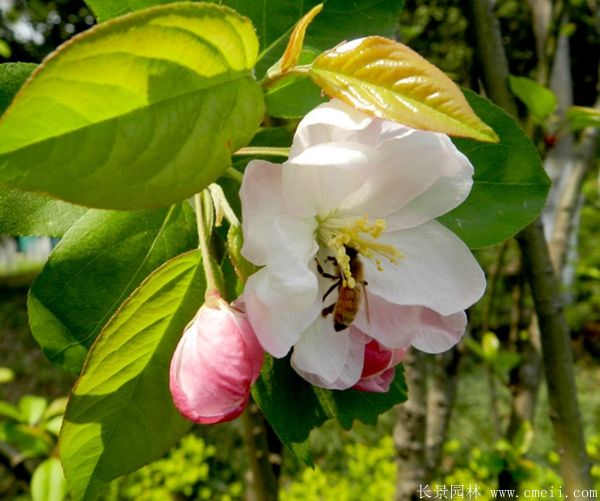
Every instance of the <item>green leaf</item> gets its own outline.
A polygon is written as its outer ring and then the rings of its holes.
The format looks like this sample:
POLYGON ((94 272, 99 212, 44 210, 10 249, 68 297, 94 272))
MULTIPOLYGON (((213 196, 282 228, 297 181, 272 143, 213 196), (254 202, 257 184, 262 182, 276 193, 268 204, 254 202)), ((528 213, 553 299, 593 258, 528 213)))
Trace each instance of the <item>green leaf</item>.
MULTIPOLYGON (((279 0, 275 2, 268 0, 214 0, 215 3, 226 5, 251 19, 257 31, 261 46, 260 60, 257 66, 257 74, 261 76, 282 56, 293 28, 300 19, 314 7, 320 3, 324 4, 323 10, 311 25, 306 35, 306 43, 321 50, 330 48, 345 40, 376 34, 393 38, 398 24, 398 17, 402 4, 401 0, 363 0, 352 2, 345 0, 307 0, 303 1, 293 0, 279 0)), ((153 5, 169 3, 169 0, 87 0, 86 2, 96 14, 100 20, 104 20, 153 5)))
POLYGON ((378 117, 395 121, 417 129, 430 130, 456 136, 473 138, 482 141, 496 142, 497 138, 493 130, 480 120, 471 108, 458 87, 441 71, 407 46, 385 38, 374 36, 348 42, 326 52, 316 58, 310 68, 309 75, 329 96, 338 98, 357 109, 378 117))
POLYGON ((596 108, 577 106, 572 106, 567 110, 566 117, 569 123, 569 127, 573 131, 581 130, 587 127, 600 127, 600 110, 596 108))
POLYGON ((550 185, 550 181, 544 170, 536 148, 514 119, 487 100, 470 91, 464 91, 467 99, 478 115, 490 126, 494 128, 500 138, 498 144, 482 143, 467 139, 453 139, 454 143, 469 159, 475 168, 474 184, 470 194, 466 201, 454 210, 438 219, 446 226, 459 236, 471 248, 480 248, 500 242, 514 235, 537 217, 543 209, 550 185))
POLYGON ((36 67, 38 65, 31 63, 4 63, 0 65, 0 115, 3 113, 12 101, 15 95, 36 67))
POLYGON ((82 216, 90 209, 73 205, 38 194, 12 189, 0 189, 0 233, 8 235, 32 235, 60 237, 82 216))
POLYGON ((48 406, 47 400, 43 397, 31 395, 26 395, 21 398, 18 403, 18 407, 21 415, 22 422, 31 426, 38 425, 48 406))
POLYGON ((555 95, 551 90, 535 81, 525 77, 521 77, 510 75, 509 80, 510 87, 512 91, 526 106, 529 112, 538 123, 544 122, 547 118, 555 112, 558 103, 555 95))
POLYGON ((31 287, 28 302, 30 325, 34 336, 50 360, 70 372, 78 373, 89 348, 102 328, 119 306, 140 283, 156 268, 169 259, 197 246, 197 235, 193 210, 186 204, 177 204, 170 208, 129 212, 91 210, 70 229, 52 253, 47 263, 31 287))
POLYGON ((197 193, 221 175, 229 167, 231 154, 249 142, 262 119, 264 106, 261 90, 252 73, 258 50, 258 41, 251 22, 229 9, 214 5, 187 2, 155 7, 100 24, 67 42, 45 60, 0 119, 0 184, 29 191, 41 192, 73 203, 99 208, 132 209, 163 207, 197 193))
POLYGON ((320 88, 307 78, 289 77, 284 79, 276 85, 269 89, 265 96, 265 101, 267 109, 267 114, 275 118, 294 119, 300 118, 320 104, 328 100, 321 92, 320 88))
POLYGON ((368 424, 375 424, 379 415, 397 404, 406 401, 407 391, 402 369, 399 365, 395 379, 387 393, 369 393, 350 389, 345 391, 327 390, 312 386, 294 372, 290 366, 289 358, 277 359, 267 357, 259 380, 255 384, 252 391, 253 397, 265 415, 268 421, 284 444, 306 463, 311 464, 310 450, 306 443, 312 430, 320 426, 330 418, 335 418, 344 429, 350 429, 355 420, 368 424))
POLYGON ((103 330, 89 354, 83 372, 74 389, 68 405, 59 442, 59 450, 70 490, 74 500, 94 499, 104 484, 119 476, 132 471, 162 456, 192 425, 180 416, 172 403, 169 391, 169 366, 172 355, 184 329, 204 300, 205 284, 200 252, 192 251, 173 259, 154 272, 128 299, 103 330))
POLYGON ((66 481, 63 473, 61 464, 58 458, 49 458, 40 464, 33 473, 31 481, 31 491, 32 501, 61 501, 65 499, 66 491, 66 481))
MULTIPOLYGON (((7 383, 12 381, 15 379, 15 375, 13 370, 9 368, 5 367, 0 367, 0 384, 7 383)), ((1 230, 0 233, 2 233, 1 230)))
POLYGON ((7 402, 0 400, 0 417, 4 417, 20 422, 22 418, 21 413, 15 406, 7 402))
MULTIPOLYGON (((310 79, 305 77, 289 76, 278 82, 268 89, 265 95, 265 102, 267 109, 267 114, 273 117, 289 119, 301 118, 321 103, 328 100, 322 93, 320 88, 313 83, 310 79)), ((300 64, 310 64, 318 55, 317 51, 311 48, 303 50, 299 60, 300 64)))

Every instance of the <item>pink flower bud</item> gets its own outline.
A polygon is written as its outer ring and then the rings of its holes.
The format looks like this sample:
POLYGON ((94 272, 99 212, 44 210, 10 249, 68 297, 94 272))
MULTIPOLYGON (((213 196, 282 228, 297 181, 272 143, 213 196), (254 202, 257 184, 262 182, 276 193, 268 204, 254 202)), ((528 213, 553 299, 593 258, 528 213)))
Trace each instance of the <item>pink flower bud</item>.
POLYGON ((209 424, 232 420, 241 414, 247 403, 251 386, 259 376, 264 359, 263 349, 257 340, 255 334, 246 317, 245 313, 218 298, 201 307, 193 321, 186 329, 177 347, 171 362, 170 371, 170 389, 174 403, 182 415, 193 421, 204 424, 209 424))
POLYGON ((395 375, 395 367, 406 355, 408 348, 388 349, 375 340, 371 340, 365 347, 363 369, 360 380, 352 388, 362 391, 383 393, 388 391, 395 375))

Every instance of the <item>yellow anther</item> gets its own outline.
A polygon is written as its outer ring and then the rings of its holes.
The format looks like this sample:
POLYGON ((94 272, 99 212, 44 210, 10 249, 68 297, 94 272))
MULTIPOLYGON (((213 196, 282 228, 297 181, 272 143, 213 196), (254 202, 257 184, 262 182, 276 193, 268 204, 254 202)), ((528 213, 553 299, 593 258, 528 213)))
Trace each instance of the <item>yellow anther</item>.
POLYGON ((347 253, 347 247, 352 248, 360 255, 373 261, 379 271, 383 271, 382 259, 379 257, 383 257, 393 264, 398 264, 403 255, 395 246, 375 241, 382 235, 386 228, 386 223, 384 219, 378 219, 372 222, 369 221, 368 214, 355 220, 350 224, 342 227, 329 223, 327 219, 319 220, 319 227, 318 232, 319 240, 333 251, 338 266, 342 277, 344 286, 352 288, 356 287, 356 281, 352 274, 350 266, 350 259, 347 253))

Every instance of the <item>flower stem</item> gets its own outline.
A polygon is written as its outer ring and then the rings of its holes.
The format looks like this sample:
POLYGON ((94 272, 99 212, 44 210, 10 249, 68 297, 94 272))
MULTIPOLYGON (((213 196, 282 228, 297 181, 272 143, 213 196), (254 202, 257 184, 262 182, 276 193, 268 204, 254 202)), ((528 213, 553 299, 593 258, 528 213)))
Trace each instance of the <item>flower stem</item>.
POLYGON ((259 156, 258 155, 283 157, 288 158, 290 150, 288 147, 284 147, 252 146, 247 146, 249 147, 244 147, 235 152, 235 156, 236 155, 259 156))
POLYGON ((199 243, 199 248, 201 252, 206 280, 206 294, 207 296, 216 290, 221 292, 220 281, 216 272, 214 262, 211 258, 212 254, 210 250, 210 233, 207 227, 206 215, 207 209, 206 204, 210 202, 210 196, 204 197, 204 201, 201 193, 197 193, 194 197, 199 243))
POLYGON ((224 175, 229 178, 241 183, 243 179, 243 174, 239 171, 233 167, 229 167, 225 173, 224 175))

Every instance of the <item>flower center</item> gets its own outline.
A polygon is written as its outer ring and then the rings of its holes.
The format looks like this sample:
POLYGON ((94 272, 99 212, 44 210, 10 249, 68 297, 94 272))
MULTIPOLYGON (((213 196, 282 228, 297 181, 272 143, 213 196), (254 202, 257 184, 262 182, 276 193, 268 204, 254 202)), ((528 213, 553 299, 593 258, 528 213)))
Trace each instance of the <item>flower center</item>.
POLYGON ((385 244, 377 241, 386 228, 386 220, 380 219, 370 222, 368 214, 343 226, 338 219, 337 222, 334 214, 322 219, 318 217, 317 239, 319 243, 333 251, 333 255, 342 275, 344 287, 354 288, 357 280, 352 275, 350 259, 347 249, 352 248, 360 255, 374 262, 379 270, 383 272, 382 258, 386 259, 393 264, 398 264, 400 259, 404 257, 401 251, 391 244, 385 244))

